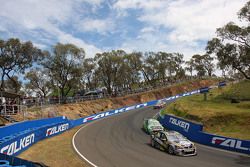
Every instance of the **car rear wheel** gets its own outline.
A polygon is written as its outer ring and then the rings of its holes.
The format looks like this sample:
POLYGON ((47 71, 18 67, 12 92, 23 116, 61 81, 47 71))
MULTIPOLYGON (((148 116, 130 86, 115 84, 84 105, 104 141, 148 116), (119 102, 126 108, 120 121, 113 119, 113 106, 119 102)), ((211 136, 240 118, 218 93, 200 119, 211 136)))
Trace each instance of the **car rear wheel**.
POLYGON ((174 154, 174 150, 173 146, 169 146, 167 151, 168 151, 169 154, 174 154))

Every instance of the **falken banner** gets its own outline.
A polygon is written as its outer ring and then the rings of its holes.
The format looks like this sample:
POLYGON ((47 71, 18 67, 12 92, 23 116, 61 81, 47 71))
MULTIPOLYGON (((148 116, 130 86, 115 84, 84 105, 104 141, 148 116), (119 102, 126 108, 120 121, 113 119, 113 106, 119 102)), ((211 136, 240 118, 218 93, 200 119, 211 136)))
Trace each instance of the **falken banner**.
POLYGON ((75 120, 72 120, 70 121, 73 126, 77 126, 83 124, 96 120, 107 117, 119 114, 130 111, 131 110, 137 109, 145 107, 154 105, 161 101, 167 102, 175 100, 182 97, 189 96, 195 94, 200 93, 200 89, 196 90, 180 94, 175 95, 173 96, 158 100, 155 100, 139 104, 131 106, 121 108, 104 112, 99 113, 75 120))
MULTIPOLYGON (((63 133, 64 132, 70 128, 69 123, 67 119, 65 119, 65 122, 57 123, 44 126, 43 126, 39 128, 30 129, 23 131, 19 132, 19 133, 7 136, 0 139, 0 153, 7 155, 17 155, 31 146, 35 143, 46 138, 52 137, 52 136, 63 133)), ((15 127, 14 125, 13 128, 15 127)))
POLYGON ((250 141, 248 140, 242 140, 226 137, 211 134, 203 132, 202 130, 203 128, 202 124, 195 123, 172 115, 160 115, 159 120, 162 125, 166 128, 172 130, 178 131, 191 140, 198 143, 210 146, 227 150, 232 151, 248 154, 250 155, 250 141))

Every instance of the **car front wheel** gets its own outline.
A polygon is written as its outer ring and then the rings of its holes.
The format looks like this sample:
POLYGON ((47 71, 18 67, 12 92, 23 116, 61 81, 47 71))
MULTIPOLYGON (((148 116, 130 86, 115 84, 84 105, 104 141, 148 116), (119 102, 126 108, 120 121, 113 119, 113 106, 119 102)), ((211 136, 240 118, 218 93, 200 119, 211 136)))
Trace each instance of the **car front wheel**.
POLYGON ((168 149, 168 153, 170 154, 174 154, 174 150, 173 146, 169 146, 168 149))

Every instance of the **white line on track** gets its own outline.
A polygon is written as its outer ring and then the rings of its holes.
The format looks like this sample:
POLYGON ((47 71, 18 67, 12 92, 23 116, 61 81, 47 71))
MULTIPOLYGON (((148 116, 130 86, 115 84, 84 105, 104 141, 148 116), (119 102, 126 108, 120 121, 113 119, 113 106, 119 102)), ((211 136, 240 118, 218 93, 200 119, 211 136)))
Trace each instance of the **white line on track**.
MULTIPOLYGON (((96 120, 95 120, 92 122, 88 123, 79 129, 74 135, 72 139, 72 144, 74 148, 74 149, 78 154, 81 158, 82 158, 92 166, 94 167, 98 167, 98 166, 89 160, 83 155, 82 155, 76 147, 75 144, 75 137, 78 133, 79 131, 88 126, 92 124, 93 123, 97 122, 104 119, 111 118, 109 117, 104 117, 104 118, 96 120)), ((135 110, 130 110, 126 112, 124 113, 126 113, 137 110, 138 109, 133 109, 135 110)), ((123 113, 115 115, 114 116, 120 115, 123 113)), ((140 109, 146 108, 144 107, 140 109)), ((146 106, 149 107, 151 106, 146 106)))
POLYGON ((81 156, 81 158, 82 158, 92 166, 95 167, 99 167, 97 165, 93 163, 89 160, 83 155, 79 152, 75 145, 75 137, 78 133, 79 131, 91 124, 92 123, 89 123, 85 125, 78 130, 74 135, 72 139, 72 142, 74 149, 77 153, 77 154, 81 156))

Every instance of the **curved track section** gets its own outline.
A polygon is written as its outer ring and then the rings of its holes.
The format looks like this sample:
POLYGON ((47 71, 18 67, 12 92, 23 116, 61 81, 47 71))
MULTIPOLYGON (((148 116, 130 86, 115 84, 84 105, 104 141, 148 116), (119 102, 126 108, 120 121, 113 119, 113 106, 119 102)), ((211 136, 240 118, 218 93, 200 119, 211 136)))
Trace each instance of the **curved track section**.
POLYGON ((132 111, 100 120, 94 122, 82 127, 74 137, 73 142, 78 153, 93 166, 108 167, 151 167, 155 166, 160 167, 183 167, 181 166, 190 167, 237 167, 250 166, 250 158, 246 156, 234 153, 222 151, 199 145, 197 146, 198 154, 197 156, 189 157, 182 157, 170 155, 162 151, 152 148, 149 143, 150 137, 141 130, 144 117, 151 117, 157 113, 158 111, 148 107, 132 111))

